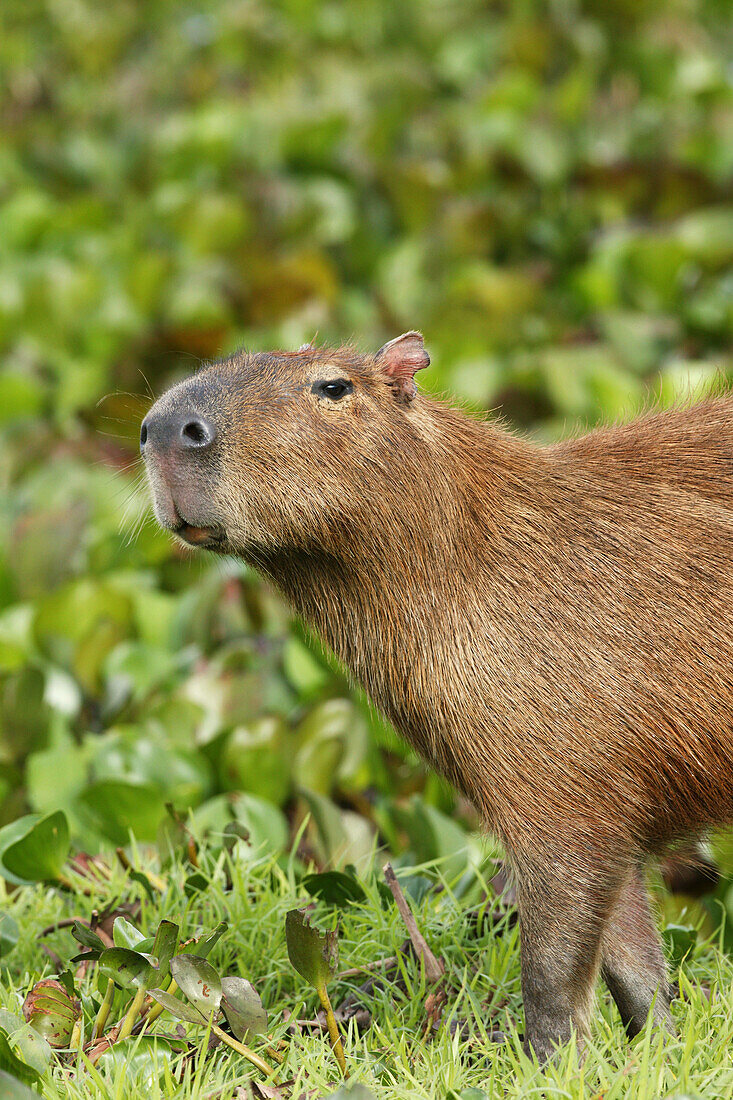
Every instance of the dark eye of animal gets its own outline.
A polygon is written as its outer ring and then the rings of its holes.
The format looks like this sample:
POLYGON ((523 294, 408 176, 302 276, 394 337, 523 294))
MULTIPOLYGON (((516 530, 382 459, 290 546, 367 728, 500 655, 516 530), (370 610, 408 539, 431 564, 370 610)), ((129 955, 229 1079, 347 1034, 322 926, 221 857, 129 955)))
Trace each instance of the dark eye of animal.
POLYGON ((312 391, 318 395, 336 401, 353 392, 353 386, 352 382, 346 379, 336 379, 332 380, 318 381, 313 384, 312 391))

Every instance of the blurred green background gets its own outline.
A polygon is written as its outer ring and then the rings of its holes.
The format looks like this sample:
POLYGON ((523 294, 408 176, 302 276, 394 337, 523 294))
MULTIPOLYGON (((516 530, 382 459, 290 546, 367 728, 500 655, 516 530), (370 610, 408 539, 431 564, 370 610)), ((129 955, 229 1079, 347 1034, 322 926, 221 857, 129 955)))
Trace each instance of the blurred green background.
POLYGON ((396 852, 452 858, 476 824, 470 809, 434 778, 351 690, 339 670, 247 568, 182 551, 150 521, 137 453, 138 426, 151 397, 205 360, 245 346, 293 348, 313 337, 373 349, 407 328, 421 328, 434 361, 420 385, 456 395, 471 408, 500 408, 511 421, 542 440, 633 411, 654 396, 665 402, 730 370, 733 323, 733 112, 729 0, 568 0, 479 3, 472 0, 279 0, 106 0, 5 0, 0 17, 2 120, 0 159, 0 825, 29 810, 64 809, 85 846, 154 839, 168 800, 215 826, 233 812, 260 838, 282 845, 311 811, 302 847, 319 859, 365 860, 376 832, 396 852))

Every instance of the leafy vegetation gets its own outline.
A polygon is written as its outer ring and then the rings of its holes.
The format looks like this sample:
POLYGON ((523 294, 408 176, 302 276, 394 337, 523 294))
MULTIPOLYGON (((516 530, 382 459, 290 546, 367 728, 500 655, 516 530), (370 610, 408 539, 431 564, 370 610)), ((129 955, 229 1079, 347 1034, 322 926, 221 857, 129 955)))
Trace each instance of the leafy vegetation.
POLYGON ((293 852, 255 850, 246 836, 194 829, 165 852, 135 857, 134 869, 118 859, 82 859, 78 852, 63 864, 63 886, 26 886, 5 894, 2 905, 17 934, 3 961, 0 1004, 0 1084, 41 1088, 47 1098, 168 1096, 287 1100, 298 1096, 412 1097, 479 1100, 499 1094, 626 1098, 691 1095, 725 1097, 733 1093, 733 1072, 727 1052, 733 1039, 732 962, 706 924, 702 910, 688 912, 688 925, 669 925, 680 997, 673 1006, 680 1039, 644 1032, 629 1047, 608 994, 601 994, 584 1063, 572 1043, 544 1073, 522 1054, 517 926, 511 901, 488 861, 449 882, 434 863, 381 869, 376 865, 342 874, 353 883, 340 897, 313 902, 313 872, 293 852), (204 881, 191 889, 193 869, 204 881))
MULTIPOLYGON (((731 20, 724 0, 534 0, 486 5, 473 0, 170 2, 7 0, 0 13, 3 134, 0 162, 0 880, 0 993, 11 1016, 41 979, 31 1020, 0 1018, 0 1093, 39 1079, 47 1096, 140 1094, 231 1095, 251 1073, 236 1052, 197 1046, 189 1023, 177 1049, 134 1031, 90 1068, 80 1055, 52 1064, 34 1036, 56 1035, 77 1050, 91 1035, 111 981, 108 1028, 148 999, 150 969, 129 970, 128 987, 87 960, 69 988, 70 932, 41 929, 119 903, 147 941, 168 921, 187 939, 229 922, 209 961, 222 981, 221 1019, 237 1043, 244 1033, 227 1012, 225 982, 246 975, 270 1014, 269 1045, 287 1041, 286 1066, 298 1089, 335 1089, 338 1066, 316 1027, 291 1035, 285 1015, 316 1004, 285 958, 285 914, 312 901, 319 917, 339 910, 341 965, 351 969, 395 955, 400 978, 365 994, 372 1027, 341 1026, 347 1068, 380 1095, 457 1096, 470 1087, 528 1095, 540 1080, 511 1043, 495 1049, 474 1036, 520 1027, 515 931, 470 930, 494 848, 479 839, 474 812, 425 769, 352 688, 338 667, 249 569, 184 553, 151 523, 137 459, 138 424, 152 396, 208 358, 237 348, 294 347, 313 337, 374 348, 406 328, 422 328, 434 361, 420 385, 454 394, 472 410, 500 407, 509 419, 541 440, 711 383, 732 370, 733 104, 727 61, 731 20), (439 1025, 427 1043, 421 969, 399 952, 399 917, 373 860, 377 843, 391 855, 423 930, 447 970, 430 1008, 439 1025), (470 1018, 473 1038, 444 1024, 470 1018), (435 891, 435 868, 452 889, 435 891), (40 959, 39 939, 56 955, 40 959)), ((720 914, 733 910, 733 890, 726 876, 714 900, 685 912, 665 899, 667 939, 691 1000, 677 1009, 683 1037, 666 1052, 648 1035, 626 1054, 611 1010, 604 1007, 584 1069, 568 1050, 542 1086, 548 1094, 653 1096, 688 1088, 705 1095, 733 1095, 723 1052, 731 1030, 729 934, 720 914), (705 1001, 699 981, 719 992, 705 1001)), ((336 1015, 355 979, 328 983, 336 1015)), ((718 845, 724 871, 733 872, 731 853, 718 845)), ((156 954, 112 941, 105 949, 156 954)))

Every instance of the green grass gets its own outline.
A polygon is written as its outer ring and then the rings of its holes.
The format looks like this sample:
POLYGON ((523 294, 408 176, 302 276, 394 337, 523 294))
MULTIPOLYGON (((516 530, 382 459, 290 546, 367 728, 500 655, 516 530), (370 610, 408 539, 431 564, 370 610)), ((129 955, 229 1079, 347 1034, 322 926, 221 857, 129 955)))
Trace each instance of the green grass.
MULTIPOLYGON (((590 1040, 583 1059, 572 1043, 542 1072, 523 1055, 518 1035, 522 1028, 517 929, 503 921, 477 929, 470 903, 446 889, 428 891, 413 907, 431 948, 445 960, 447 1001, 442 1024, 429 1041, 423 1037, 426 989, 418 965, 409 959, 401 967, 404 990, 391 983, 363 998, 373 1024, 360 1036, 352 1024, 343 1037, 351 1076, 382 1098, 452 1098, 473 1087, 490 1096, 646 1100, 678 1095, 721 1098, 733 1096, 733 961, 721 951, 715 937, 699 938, 680 975, 684 998, 674 1002, 677 1039, 647 1031, 628 1044, 606 990, 600 987, 590 1040), (493 1028, 507 1032, 508 1042, 497 1046, 487 1037, 493 1028), (465 1021, 470 1035, 451 1033, 449 1020, 465 1021)), ((218 972, 244 975, 253 982, 269 1011, 270 1039, 287 1041, 286 1060, 278 1079, 293 1083, 282 1095, 327 1095, 338 1087, 338 1069, 326 1039, 319 1034, 290 1035, 286 1018, 311 1019, 318 1003, 288 962, 284 932, 285 912, 311 900, 299 884, 302 868, 294 858, 252 858, 245 852, 233 862, 232 888, 227 891, 224 874, 214 873, 207 889, 187 898, 182 886, 188 870, 179 864, 162 873, 167 887, 151 901, 142 888, 116 866, 108 888, 85 895, 42 886, 22 888, 0 900, 1 907, 17 921, 21 936, 0 974, 0 1006, 15 1011, 35 980, 58 969, 39 947, 43 941, 66 964, 78 948, 68 931, 53 932, 39 941, 39 930, 70 915, 88 917, 115 899, 141 903, 140 927, 151 934, 162 917, 180 923, 182 939, 226 919, 230 927, 210 957, 218 972)), ((201 1030, 189 1029, 195 1052, 186 1059, 139 1043, 138 1056, 123 1064, 109 1060, 92 1070, 82 1055, 56 1068, 42 1081, 43 1096, 54 1099, 173 1097, 228 1100, 256 1074, 245 1060, 222 1047, 207 1053, 201 1030)), ((394 905, 383 898, 375 873, 363 879, 367 902, 340 910, 340 970, 351 969, 397 953, 406 933, 394 905)), ((93 967, 80 984, 87 1039, 95 1010, 96 975, 93 967)), ((330 995, 335 1006, 363 980, 351 978, 333 982, 330 995)), ((323 928, 333 925, 336 912, 318 904, 315 920, 323 928)), ((176 1026, 165 1013, 153 1029, 171 1033, 176 1026)), ((123 1007, 127 997, 119 991, 115 1011, 123 1007)), ((472 895, 475 899, 483 883, 477 878, 472 895)), ((143 865, 157 868, 151 856, 143 865)))

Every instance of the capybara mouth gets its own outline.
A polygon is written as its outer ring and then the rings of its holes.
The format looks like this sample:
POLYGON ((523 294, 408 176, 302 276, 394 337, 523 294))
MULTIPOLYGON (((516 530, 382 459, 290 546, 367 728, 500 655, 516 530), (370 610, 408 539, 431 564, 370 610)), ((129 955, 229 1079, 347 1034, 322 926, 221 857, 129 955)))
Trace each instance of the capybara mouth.
POLYGON ((213 549, 221 547, 225 541, 225 532, 219 527, 201 527, 192 525, 182 521, 174 530, 175 534, 190 545, 198 548, 213 549))

